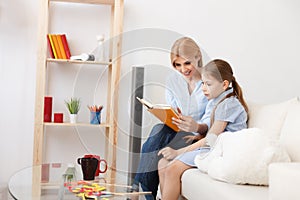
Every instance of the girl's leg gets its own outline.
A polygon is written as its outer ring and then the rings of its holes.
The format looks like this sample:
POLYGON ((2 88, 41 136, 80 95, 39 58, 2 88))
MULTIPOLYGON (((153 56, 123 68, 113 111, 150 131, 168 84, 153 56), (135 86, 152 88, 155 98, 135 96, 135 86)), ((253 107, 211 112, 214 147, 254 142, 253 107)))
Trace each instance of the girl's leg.
POLYGON ((192 167, 178 160, 174 160, 173 162, 164 169, 164 181, 162 188, 164 189, 160 192, 162 192, 162 199, 165 200, 177 200, 180 194, 181 190, 181 177, 184 171, 192 167))
POLYGON ((164 158, 163 158, 159 161, 158 166, 159 179, 160 185, 160 190, 162 194, 163 188, 165 177, 165 170, 170 161, 169 161, 164 158))

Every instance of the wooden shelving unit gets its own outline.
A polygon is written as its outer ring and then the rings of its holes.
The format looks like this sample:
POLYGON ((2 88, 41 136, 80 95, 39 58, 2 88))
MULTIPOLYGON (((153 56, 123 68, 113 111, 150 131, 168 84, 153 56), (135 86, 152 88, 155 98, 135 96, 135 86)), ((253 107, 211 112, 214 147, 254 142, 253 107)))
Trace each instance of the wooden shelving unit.
MULTIPOLYGON (((120 58, 122 38, 121 35, 123 27, 123 0, 40 0, 39 15, 38 51, 37 56, 36 92, 35 109, 34 139, 33 158, 33 164, 38 165, 43 163, 45 126, 62 126, 71 127, 75 126, 86 127, 96 127, 105 129, 106 139, 105 154, 105 158, 108 162, 109 168, 106 175, 109 180, 115 180, 117 133, 118 96, 118 85, 120 74, 120 58), (86 123, 79 123, 75 124, 65 123, 43 123, 44 109, 44 98, 46 94, 47 74, 47 67, 50 63, 75 65, 79 64, 96 65, 103 65, 108 66, 107 102, 106 109, 106 120, 103 124, 97 125, 93 125, 86 123), (75 61, 56 59, 47 58, 47 51, 48 49, 46 36, 49 32, 49 5, 53 2, 57 2, 101 5, 110 6, 111 10, 110 23, 110 38, 112 38, 110 43, 109 62, 75 61)), ((34 177, 34 180, 40 180, 39 177, 34 177)))
POLYGON ((62 63, 77 64, 82 64, 97 65, 112 65, 112 63, 110 62, 104 62, 88 61, 73 60, 57 59, 47 58, 47 62, 52 63, 50 62, 57 63, 62 63))

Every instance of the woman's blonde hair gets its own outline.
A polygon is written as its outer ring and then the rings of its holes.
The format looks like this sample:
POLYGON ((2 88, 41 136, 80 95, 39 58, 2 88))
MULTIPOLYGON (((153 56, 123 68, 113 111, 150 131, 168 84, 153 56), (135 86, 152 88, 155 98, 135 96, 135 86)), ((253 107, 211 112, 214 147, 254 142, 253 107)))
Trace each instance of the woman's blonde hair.
POLYGON ((172 64, 175 68, 175 60, 179 57, 186 59, 192 63, 195 67, 202 67, 202 55, 199 47, 194 40, 188 37, 183 37, 177 40, 176 40, 171 49, 171 55, 170 53, 171 61, 172 64))

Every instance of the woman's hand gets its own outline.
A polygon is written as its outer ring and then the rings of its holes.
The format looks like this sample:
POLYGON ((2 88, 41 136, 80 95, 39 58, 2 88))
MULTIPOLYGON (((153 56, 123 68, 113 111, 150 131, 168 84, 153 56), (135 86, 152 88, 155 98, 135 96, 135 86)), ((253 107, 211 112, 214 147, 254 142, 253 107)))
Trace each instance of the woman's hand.
POLYGON ((166 147, 162 149, 158 152, 158 155, 163 155, 164 158, 168 160, 172 160, 178 155, 178 151, 173 149, 169 147, 166 147))
POLYGON ((193 118, 189 116, 185 116, 181 115, 179 119, 176 118, 172 118, 172 122, 177 125, 180 130, 187 132, 197 132, 198 130, 198 125, 199 125, 193 118))
POLYGON ((183 137, 186 141, 186 143, 189 143, 196 140, 202 140, 200 139, 204 138, 204 136, 199 134, 197 135, 188 135, 183 137))

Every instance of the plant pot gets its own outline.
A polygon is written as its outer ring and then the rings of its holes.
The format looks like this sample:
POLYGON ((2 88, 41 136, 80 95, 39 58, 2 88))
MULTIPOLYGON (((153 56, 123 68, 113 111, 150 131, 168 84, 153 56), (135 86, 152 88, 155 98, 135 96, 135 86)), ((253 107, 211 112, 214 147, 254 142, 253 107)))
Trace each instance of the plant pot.
POLYGON ((70 114, 70 123, 77 123, 77 114, 70 114))

